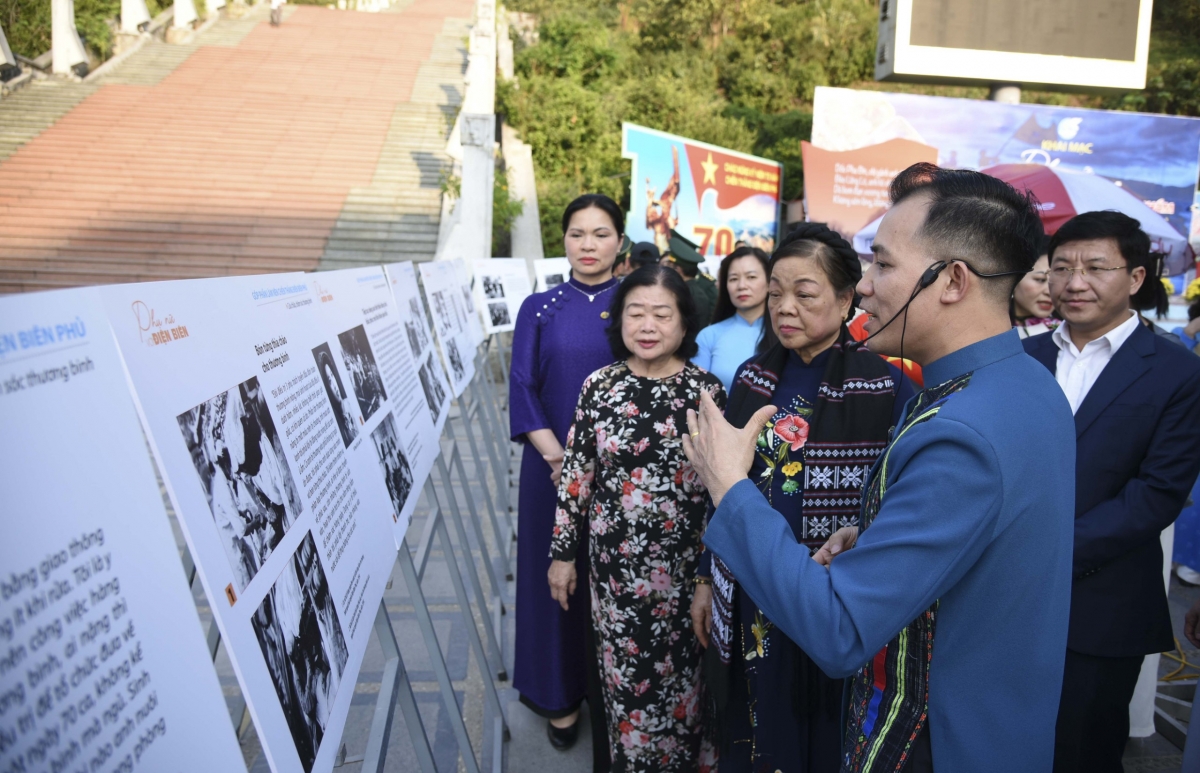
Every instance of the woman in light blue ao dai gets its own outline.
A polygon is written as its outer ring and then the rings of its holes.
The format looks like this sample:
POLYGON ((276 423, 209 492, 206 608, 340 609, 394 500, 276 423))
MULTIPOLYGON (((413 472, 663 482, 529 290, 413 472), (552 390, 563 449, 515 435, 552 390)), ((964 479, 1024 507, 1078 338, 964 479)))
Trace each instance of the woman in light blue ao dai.
POLYGON ((711 324, 701 331, 697 339, 699 351, 692 361, 696 365, 718 377, 728 391, 731 387, 738 366, 753 356, 761 337, 767 294, 767 254, 758 248, 743 246, 730 253, 721 263, 718 279, 718 298, 711 324))

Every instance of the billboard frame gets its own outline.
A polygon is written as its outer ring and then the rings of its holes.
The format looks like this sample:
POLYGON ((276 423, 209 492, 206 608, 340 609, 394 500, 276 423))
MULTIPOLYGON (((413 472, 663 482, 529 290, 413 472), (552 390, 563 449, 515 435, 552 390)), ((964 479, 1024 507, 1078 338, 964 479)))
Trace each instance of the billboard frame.
POLYGON ((1134 61, 915 45, 911 43, 914 0, 881 0, 875 68, 875 81, 969 85, 1014 84, 1042 89, 1060 89, 1098 91, 1118 91, 1139 90, 1145 87, 1151 26, 1152 0, 1140 0, 1134 61), (1055 73, 1053 81, 1046 79, 1046 73, 1055 73))

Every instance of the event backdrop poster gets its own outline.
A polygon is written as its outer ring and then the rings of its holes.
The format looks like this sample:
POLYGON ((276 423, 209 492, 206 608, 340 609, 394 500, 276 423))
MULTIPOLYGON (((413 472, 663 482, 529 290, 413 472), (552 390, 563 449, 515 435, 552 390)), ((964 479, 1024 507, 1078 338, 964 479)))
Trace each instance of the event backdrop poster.
POLYGON ((97 291, 82 289, 0 297, 0 461, 5 531, 0 544, 0 761, 4 771, 245 771, 245 767, 187 583, 118 354, 97 291))
POLYGON ((546 258, 533 261, 535 278, 535 292, 544 292, 569 280, 571 268, 569 259, 565 257, 557 257, 553 258, 546 258))
POLYGON ((327 331, 326 339, 313 351, 326 394, 330 396, 338 426, 349 425, 357 435, 370 440, 346 443, 347 454, 364 486, 373 479, 383 486, 392 505, 389 521, 397 548, 403 540, 424 481, 431 470, 439 450, 438 437, 419 379, 417 360, 413 356, 405 327, 382 267, 372 266, 307 275, 320 301, 317 305, 321 329, 327 331))
POLYGON ((653 241, 664 255, 668 248, 671 228, 698 244, 702 255, 720 257, 732 252, 739 241, 772 252, 776 243, 782 184, 782 166, 776 162, 627 123, 622 125, 622 156, 632 160, 630 211, 626 219, 626 233, 633 242, 653 241))
POLYGON ((476 300, 484 314, 484 329, 487 334, 510 331, 515 328, 516 317, 522 303, 532 292, 529 276, 529 267, 526 260, 513 258, 492 258, 474 261, 475 287, 476 300))
POLYGON ((361 447, 373 443, 365 421, 385 412, 383 398, 362 387, 357 393, 344 357, 362 355, 360 328, 326 330, 318 307, 323 301, 309 275, 286 274, 124 285, 100 289, 150 440, 269 761, 274 771, 331 771, 374 618, 396 553, 389 525, 394 508, 380 482, 377 465, 367 477, 361 447), (348 397, 337 406, 322 375, 330 359, 348 397))
POLYGON ((453 396, 460 396, 473 376, 475 367, 474 356, 475 346, 468 322, 468 312, 463 299, 471 297, 470 289, 463 281, 454 262, 447 261, 421 262, 419 268, 426 301, 432 315, 437 341, 442 353, 453 396))
POLYGON ((418 376, 422 393, 433 423, 435 434, 439 436, 447 418, 452 398, 443 365, 435 348, 433 335, 428 322, 429 317, 422 298, 413 262, 386 264, 384 268, 389 280, 397 308, 414 361, 418 364, 418 376))
MULTIPOLYGON (((841 152, 863 149, 898 139, 936 148, 936 162, 943 167, 979 170, 1003 164, 1035 164, 1053 167, 1068 174, 1094 175, 1107 179, 1162 217, 1179 236, 1180 251, 1190 231, 1193 198, 1200 169, 1200 119, 1195 118, 1031 104, 1007 104, 990 101, 821 87, 815 91, 812 144, 822 150, 841 152)), ((838 171, 846 178, 836 184, 852 193, 859 179, 874 171, 866 164, 838 171)), ((1185 262, 1185 255, 1168 255, 1168 265, 1177 268, 1185 262)), ((806 197, 808 193, 808 161, 806 157, 806 197)))

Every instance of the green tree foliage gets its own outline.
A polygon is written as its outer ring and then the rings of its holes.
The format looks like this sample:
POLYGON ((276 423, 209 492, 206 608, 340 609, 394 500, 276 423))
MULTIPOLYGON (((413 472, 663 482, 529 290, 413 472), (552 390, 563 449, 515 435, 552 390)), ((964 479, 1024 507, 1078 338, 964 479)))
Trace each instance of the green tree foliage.
POLYGON ((517 50, 517 84, 502 84, 498 92, 499 108, 533 148, 544 244, 548 255, 561 254, 560 212, 574 196, 591 191, 606 193, 628 206, 628 162, 620 157, 620 123, 631 122, 737 150, 770 157, 784 163, 785 195, 799 196, 802 184, 800 142, 811 134, 811 90, 817 85, 848 85, 870 72, 874 40, 872 0, 795 0, 786 3, 763 0, 635 0, 629 3, 588 5, 564 0, 529 0, 519 8, 540 14, 538 43, 517 50), (788 29, 805 24, 805 32, 788 32, 786 40, 759 61, 742 54, 766 47, 774 28, 788 29), (856 36, 847 31, 856 22, 865 32, 856 36), (786 46, 798 48, 784 56, 786 46))
MULTIPOLYGON (((50 0, 0 0, 0 23, 13 52, 32 59, 51 49, 52 21, 50 0)), ((113 50, 113 30, 117 25, 120 13, 120 0, 75 0, 76 26, 91 56, 99 62, 111 57, 113 50)), ((172 0, 147 0, 148 11, 154 16, 171 5, 172 0)), ((197 10, 203 14, 205 0, 197 0, 197 10)))
POLYGON ((51 3, 44 0, 0 0, 0 20, 11 49, 17 53, 33 59, 51 48, 51 3))
POLYGON ((498 170, 494 180, 493 195, 492 256, 509 257, 512 251, 511 230, 513 223, 522 212, 524 207, 524 202, 511 196, 507 174, 498 170))
MULTIPOLYGON (((813 90, 824 85, 982 98, 986 89, 874 83, 873 74, 878 9, 876 0, 508 0, 510 9, 536 14, 539 20, 539 41, 525 48, 517 41, 517 84, 502 84, 498 93, 499 108, 533 148, 546 255, 561 255, 560 212, 574 196, 591 191, 606 193, 628 207, 629 163, 620 157, 620 124, 627 121, 777 160, 784 165, 784 198, 801 197, 803 176, 800 143, 811 135, 813 90)), ((1164 0, 1155 4, 1147 89, 1138 93, 1106 96, 1028 91, 1022 97, 1031 102, 1200 116, 1200 0, 1164 0)))

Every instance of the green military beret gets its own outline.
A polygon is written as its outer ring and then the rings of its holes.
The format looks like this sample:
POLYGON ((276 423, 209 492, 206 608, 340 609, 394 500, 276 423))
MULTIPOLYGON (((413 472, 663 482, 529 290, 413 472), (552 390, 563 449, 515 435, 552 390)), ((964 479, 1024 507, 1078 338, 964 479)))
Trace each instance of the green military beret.
POLYGON ((682 236, 675 230, 671 228, 668 253, 675 260, 699 265, 703 260, 698 245, 682 236))
POLYGON ((621 243, 616 257, 615 264, 620 264, 627 260, 634 245, 628 236, 623 235, 621 243))

